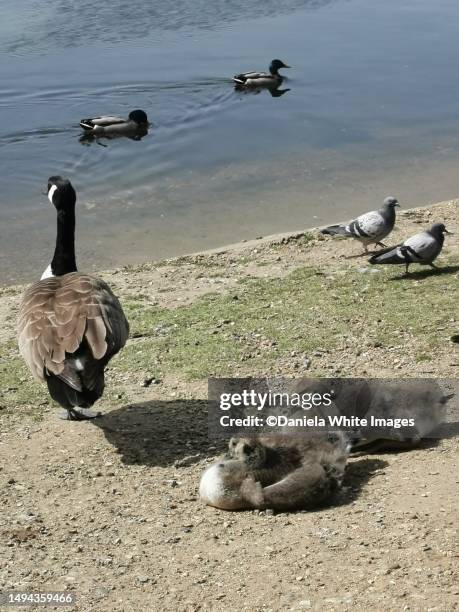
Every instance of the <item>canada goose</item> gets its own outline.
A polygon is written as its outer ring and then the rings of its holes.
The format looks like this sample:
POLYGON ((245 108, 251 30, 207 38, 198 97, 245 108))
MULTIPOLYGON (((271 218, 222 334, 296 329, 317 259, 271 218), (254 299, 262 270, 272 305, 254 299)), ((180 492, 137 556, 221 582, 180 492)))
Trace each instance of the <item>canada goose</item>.
POLYGON ((369 259, 369 263, 374 264, 405 264, 405 273, 408 274, 410 264, 417 263, 423 265, 428 265, 432 268, 437 269, 433 262, 441 252, 444 244, 444 234, 452 234, 446 228, 443 223, 435 223, 426 231, 413 235, 402 243, 393 247, 389 247, 376 253, 369 259))
POLYGON ((362 243, 365 249, 364 254, 368 254, 368 245, 372 244, 376 244, 380 246, 385 246, 381 241, 390 234, 394 226, 396 217, 395 212, 395 207, 400 206, 398 200, 393 197, 387 197, 384 201, 382 208, 361 215, 347 224, 341 224, 329 226, 323 229, 321 233, 327 235, 340 235, 346 237, 351 237, 362 243))
POLYGON ((248 72, 235 75, 233 78, 236 88, 265 88, 276 89, 282 82, 284 77, 278 73, 280 68, 291 68, 279 59, 273 59, 269 67, 269 72, 248 72))
POLYGON ((149 125, 147 114, 142 110, 137 109, 129 113, 128 119, 112 116, 103 116, 85 119, 80 120, 80 125, 87 135, 111 137, 125 136, 129 138, 138 139, 147 134, 149 125))
POLYGON ((264 509, 268 508, 283 511, 314 508, 329 500, 341 485, 349 451, 349 445, 344 434, 338 434, 309 436, 300 438, 282 435, 231 439, 227 455, 209 467, 203 474, 200 485, 200 497, 208 505, 228 510, 233 510, 253 508, 264 509))
POLYGON ((26 290, 20 307, 18 328, 20 352, 34 377, 47 383, 51 397, 65 409, 64 417, 74 421, 99 416, 88 409, 102 396, 104 388, 104 369, 108 362, 125 345, 129 331, 129 326, 119 302, 106 283, 94 276, 77 272, 74 244, 76 194, 69 180, 58 176, 51 176, 48 181, 48 198, 57 210, 57 236, 53 259, 39 281, 26 290))

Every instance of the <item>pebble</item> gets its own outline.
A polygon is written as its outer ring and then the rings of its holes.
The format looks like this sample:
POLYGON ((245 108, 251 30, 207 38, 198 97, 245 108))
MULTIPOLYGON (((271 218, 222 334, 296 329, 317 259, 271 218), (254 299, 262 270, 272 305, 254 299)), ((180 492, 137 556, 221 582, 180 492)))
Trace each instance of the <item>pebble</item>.
POLYGON ((141 575, 137 577, 137 580, 141 583, 146 583, 150 581, 150 577, 145 575, 141 575))

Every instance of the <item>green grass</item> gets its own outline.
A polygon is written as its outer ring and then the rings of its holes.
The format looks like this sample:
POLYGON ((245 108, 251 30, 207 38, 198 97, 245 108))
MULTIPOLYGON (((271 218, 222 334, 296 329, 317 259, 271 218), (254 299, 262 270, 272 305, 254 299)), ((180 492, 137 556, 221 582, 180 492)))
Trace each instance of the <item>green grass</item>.
POLYGON ((13 340, 0 345, 0 415, 9 413, 26 408, 29 415, 37 417, 42 410, 49 402, 46 386, 40 384, 32 378, 22 359, 19 355, 17 345, 13 340))
MULTIPOLYGON (((444 351, 450 334, 451 321, 457 319, 457 274, 433 274, 418 280, 414 278, 393 280, 400 272, 389 267, 375 274, 362 274, 355 268, 338 268, 327 274, 304 266, 283 279, 260 279, 244 276, 228 296, 210 293, 191 304, 169 309, 145 305, 145 293, 122 300, 129 321, 133 338, 110 365, 113 375, 105 397, 112 404, 125 403, 129 398, 117 396, 121 387, 116 383, 117 373, 134 377, 140 372, 147 371, 159 376, 172 372, 188 380, 233 374, 252 375, 276 370, 276 364, 290 358, 291 352, 310 356, 315 350, 330 351, 330 364, 334 361, 333 350, 348 345, 351 354, 361 346, 389 347, 405 347, 415 363, 432 362, 439 350, 444 351)), ((45 385, 33 380, 19 355, 15 340, 0 345, 0 415, 13 411, 26 411, 34 416, 39 415, 45 405, 51 405, 45 385)), ((326 374, 315 369, 310 371, 313 376, 326 374)))
POLYGON ((125 348, 116 366, 125 370, 150 369, 157 358, 163 371, 176 370, 189 379, 199 379, 214 375, 231 375, 235 368, 250 375, 268 369, 281 357, 286 357, 293 351, 309 354, 320 348, 331 350, 341 345, 346 337, 354 345, 361 341, 385 348, 407 343, 415 344, 419 362, 429 360, 432 351, 441 346, 444 340, 438 330, 457 314, 457 307, 453 298, 458 280, 454 275, 432 275, 421 280, 410 279, 394 280, 394 269, 385 269, 376 274, 361 274, 356 269, 336 271, 330 278, 309 268, 301 268, 285 279, 242 279, 236 289, 228 296, 206 296, 192 304, 174 309, 146 308, 141 304, 132 301, 125 305, 133 334, 147 336, 142 341, 125 348))

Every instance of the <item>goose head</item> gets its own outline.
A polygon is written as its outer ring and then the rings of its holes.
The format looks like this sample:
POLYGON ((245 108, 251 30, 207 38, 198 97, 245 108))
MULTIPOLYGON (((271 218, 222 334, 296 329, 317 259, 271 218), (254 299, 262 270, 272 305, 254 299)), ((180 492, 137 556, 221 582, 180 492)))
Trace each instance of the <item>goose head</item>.
POLYGON ((278 74, 278 70, 282 68, 290 68, 290 66, 286 64, 282 61, 278 59, 273 59, 269 67, 269 70, 272 75, 276 75, 278 74))
POLYGON ((58 212, 67 211, 74 209, 76 201, 76 194, 71 182, 67 179, 57 175, 56 176, 52 176, 48 179, 47 192, 48 199, 55 207, 58 212))

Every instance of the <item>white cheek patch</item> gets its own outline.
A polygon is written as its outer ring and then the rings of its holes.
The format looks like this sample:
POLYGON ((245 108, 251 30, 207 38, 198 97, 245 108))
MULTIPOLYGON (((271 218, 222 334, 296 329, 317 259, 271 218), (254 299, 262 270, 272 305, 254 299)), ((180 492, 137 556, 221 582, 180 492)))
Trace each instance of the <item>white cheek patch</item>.
POLYGON ((53 204, 53 196, 54 194, 57 189, 57 185, 52 185, 48 192, 48 197, 49 201, 53 204))
POLYGON ((51 265, 52 264, 50 264, 43 273, 41 277, 41 280, 52 277, 54 276, 52 272, 51 265))

